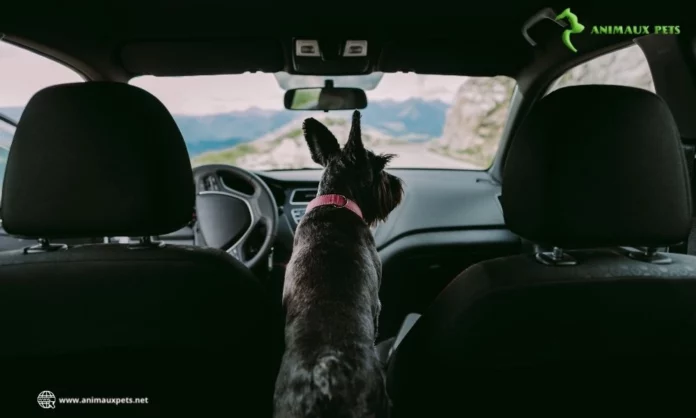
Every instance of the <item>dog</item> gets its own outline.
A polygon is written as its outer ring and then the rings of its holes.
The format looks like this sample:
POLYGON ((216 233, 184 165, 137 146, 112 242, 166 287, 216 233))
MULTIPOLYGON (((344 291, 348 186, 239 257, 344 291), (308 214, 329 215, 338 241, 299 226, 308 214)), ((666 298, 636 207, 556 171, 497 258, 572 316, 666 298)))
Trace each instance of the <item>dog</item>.
POLYGON ((361 136, 360 113, 355 110, 348 139, 342 150, 337 140, 328 128, 313 118, 306 119, 302 127, 313 161, 324 167, 317 196, 309 205, 296 230, 292 255, 286 270, 283 294, 283 305, 285 312, 285 350, 276 383, 274 398, 274 418, 344 418, 386 417, 390 408, 382 365, 376 354, 375 343, 381 306, 378 293, 381 282, 381 263, 370 228, 387 217, 400 203, 403 195, 402 180, 384 170, 394 154, 377 155, 364 147, 361 136))

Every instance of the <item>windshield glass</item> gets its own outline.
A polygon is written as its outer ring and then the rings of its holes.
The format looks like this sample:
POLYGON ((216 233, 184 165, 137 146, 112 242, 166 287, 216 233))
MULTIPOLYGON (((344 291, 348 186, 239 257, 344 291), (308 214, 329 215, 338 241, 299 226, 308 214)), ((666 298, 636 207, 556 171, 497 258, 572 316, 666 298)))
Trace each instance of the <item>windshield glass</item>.
MULTIPOLYGON (((184 136, 193 165, 219 163, 235 165, 246 169, 259 170, 321 168, 312 161, 301 131, 302 119, 313 117, 326 124, 342 143, 348 138, 350 111, 295 111, 283 109, 284 88, 323 86, 324 77, 293 76, 283 73, 278 74, 248 73, 239 75, 172 77, 137 76, 131 83, 150 92, 161 100, 174 116, 184 136)), ((336 78, 336 86, 359 87, 366 90, 369 105, 362 111, 362 133, 366 146, 376 152, 398 154, 390 165, 394 168, 485 169, 489 167, 495 154, 508 113, 508 106, 515 84, 513 79, 505 77, 474 77, 423 75, 408 73, 390 73, 363 76, 336 78)))

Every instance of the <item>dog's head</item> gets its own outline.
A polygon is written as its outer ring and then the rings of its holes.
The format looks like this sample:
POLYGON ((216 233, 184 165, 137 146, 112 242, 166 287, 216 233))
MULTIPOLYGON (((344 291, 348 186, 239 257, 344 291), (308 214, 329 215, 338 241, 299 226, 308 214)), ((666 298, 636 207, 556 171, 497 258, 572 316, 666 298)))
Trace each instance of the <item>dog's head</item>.
POLYGON ((335 136, 323 124, 312 118, 306 119, 303 124, 304 135, 309 147, 313 161, 325 168, 319 187, 319 194, 340 193, 355 201, 361 208, 365 221, 370 225, 386 219, 390 212, 400 203, 403 193, 402 183, 399 178, 383 170, 395 154, 376 154, 366 149, 363 144, 360 123, 360 112, 354 111, 352 119, 352 124, 348 140, 342 150, 335 136))

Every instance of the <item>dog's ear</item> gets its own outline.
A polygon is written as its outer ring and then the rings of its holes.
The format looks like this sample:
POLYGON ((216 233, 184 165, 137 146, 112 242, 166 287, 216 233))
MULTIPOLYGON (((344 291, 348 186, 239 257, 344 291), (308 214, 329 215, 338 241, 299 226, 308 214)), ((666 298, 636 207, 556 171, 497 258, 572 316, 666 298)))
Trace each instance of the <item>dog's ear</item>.
POLYGON ((316 163, 322 166, 326 166, 330 160, 334 158, 340 154, 340 146, 336 138, 325 125, 313 118, 308 118, 303 123, 302 127, 305 139, 308 145, 312 159, 316 163))
POLYGON ((362 141, 360 121, 361 116, 359 111, 355 110, 353 114, 352 119, 352 123, 349 137, 343 150, 344 154, 353 159, 360 159, 366 157, 367 154, 362 141))
POLYGON ((381 154, 376 156, 373 164, 373 168, 375 172, 379 172, 383 170, 387 165, 396 155, 394 154, 381 154))

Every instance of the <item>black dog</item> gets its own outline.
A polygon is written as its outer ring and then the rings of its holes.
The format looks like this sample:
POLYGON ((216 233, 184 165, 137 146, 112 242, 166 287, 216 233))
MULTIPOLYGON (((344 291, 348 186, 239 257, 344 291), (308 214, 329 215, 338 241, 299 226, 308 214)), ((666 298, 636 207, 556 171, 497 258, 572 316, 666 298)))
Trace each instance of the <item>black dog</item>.
POLYGON ((286 270, 283 299, 286 316, 285 340, 286 348, 276 384, 274 414, 276 418, 322 417, 341 418, 385 417, 389 408, 382 367, 374 348, 380 304, 378 293, 381 280, 381 264, 369 226, 385 218, 400 203, 403 192, 401 180, 383 170, 393 155, 377 155, 365 149, 361 139, 360 114, 356 110, 347 142, 342 151, 333 134, 322 124, 314 119, 306 119, 302 128, 313 160, 325 168, 319 187, 318 197, 310 203, 296 231, 293 253, 286 270))

